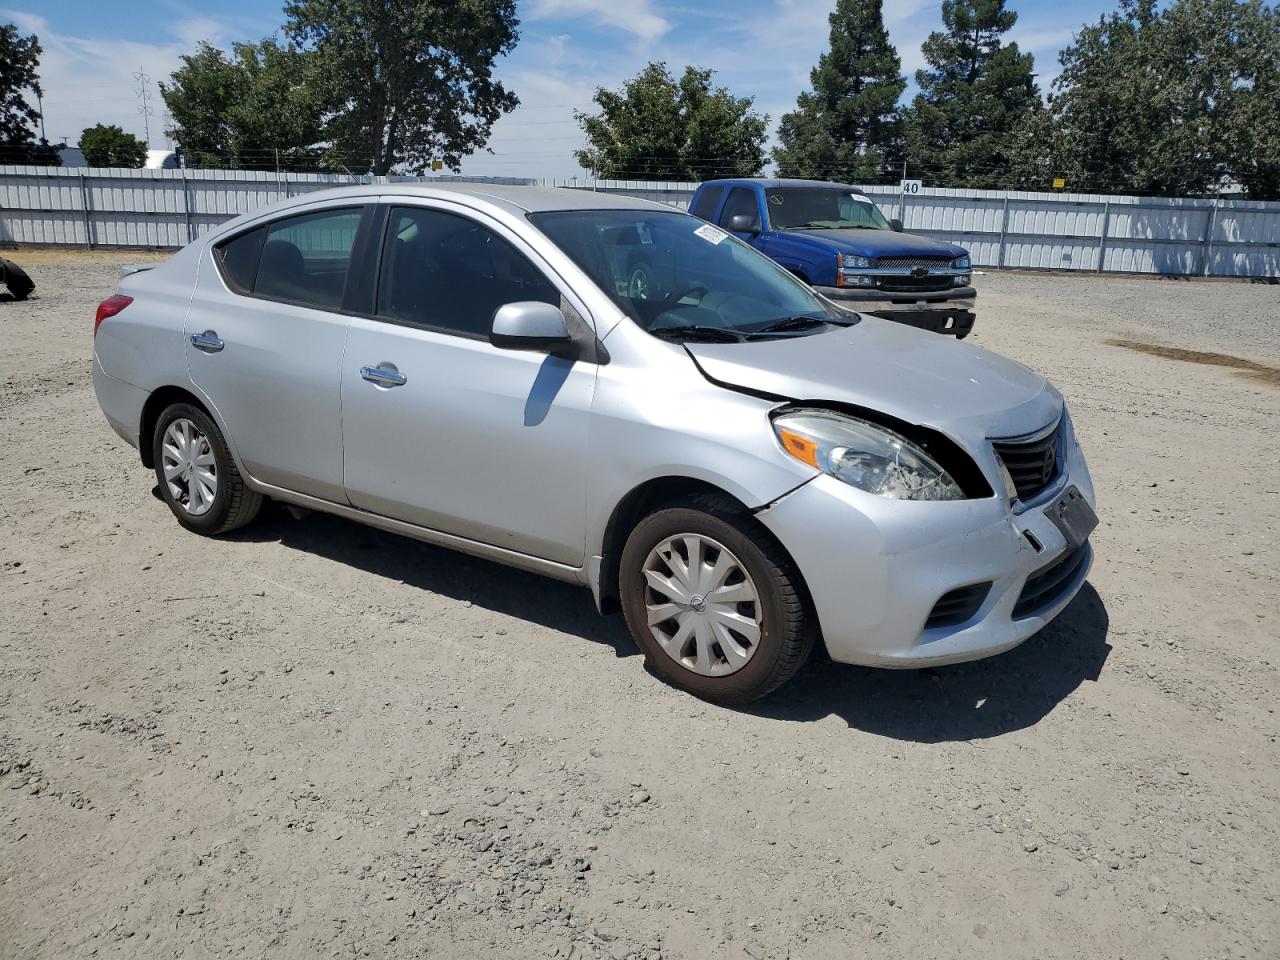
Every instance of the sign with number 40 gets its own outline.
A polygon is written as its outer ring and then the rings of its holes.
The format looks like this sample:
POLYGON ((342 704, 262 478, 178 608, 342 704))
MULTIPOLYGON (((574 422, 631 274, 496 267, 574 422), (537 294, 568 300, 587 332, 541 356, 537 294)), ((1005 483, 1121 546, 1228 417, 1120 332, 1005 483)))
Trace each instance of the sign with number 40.
POLYGON ((905 179, 901 181, 901 190, 903 194, 914 195, 920 193, 922 188, 922 181, 917 179, 905 179))

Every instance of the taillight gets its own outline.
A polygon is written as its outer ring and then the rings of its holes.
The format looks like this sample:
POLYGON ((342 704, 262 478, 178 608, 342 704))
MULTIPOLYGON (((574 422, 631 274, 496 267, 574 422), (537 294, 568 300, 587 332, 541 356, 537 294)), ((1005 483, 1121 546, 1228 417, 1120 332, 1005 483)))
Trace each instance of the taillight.
POLYGON ((94 334, 95 338, 101 324, 105 319, 115 316, 132 303, 134 298, 116 293, 103 301, 97 307, 94 323, 94 334))

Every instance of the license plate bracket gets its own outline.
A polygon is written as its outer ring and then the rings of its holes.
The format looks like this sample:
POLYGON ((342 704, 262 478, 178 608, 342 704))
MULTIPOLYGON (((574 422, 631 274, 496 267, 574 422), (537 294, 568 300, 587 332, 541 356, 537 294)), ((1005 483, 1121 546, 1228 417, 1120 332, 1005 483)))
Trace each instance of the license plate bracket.
POLYGON ((1098 524, 1097 515, 1076 487, 1071 486, 1053 502, 1046 507, 1045 514, 1048 518, 1062 534, 1071 549, 1075 549, 1084 544, 1098 524))

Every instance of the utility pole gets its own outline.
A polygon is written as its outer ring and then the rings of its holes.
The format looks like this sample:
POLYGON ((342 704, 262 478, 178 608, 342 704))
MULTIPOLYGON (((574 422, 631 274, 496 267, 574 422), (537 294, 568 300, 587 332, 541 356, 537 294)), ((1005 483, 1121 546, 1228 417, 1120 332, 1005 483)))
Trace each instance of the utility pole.
POLYGON ((43 111, 42 96, 42 90, 37 84, 34 89, 37 99, 40 121, 41 139, 42 143, 47 143, 47 138, 45 130, 45 123, 43 111))
POLYGON ((146 146, 150 149, 149 117, 155 113, 150 105, 151 96, 149 86, 151 79, 140 66, 140 71, 132 76, 140 84, 135 92, 139 102, 138 111, 142 117, 144 125, 144 134, 146 146))

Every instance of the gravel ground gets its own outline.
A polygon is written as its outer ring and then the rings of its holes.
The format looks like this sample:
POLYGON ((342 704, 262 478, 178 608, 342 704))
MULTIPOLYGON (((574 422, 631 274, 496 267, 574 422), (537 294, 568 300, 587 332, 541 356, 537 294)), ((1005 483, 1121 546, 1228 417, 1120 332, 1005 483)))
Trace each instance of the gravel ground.
POLYGON ((1009 654, 977 664, 901 674, 812 663, 793 685, 749 711, 708 707, 646 674, 618 619, 598 619, 586 592, 333 519, 274 510, 243 534, 211 542, 184 533, 152 493, 153 480, 101 419, 89 384, 90 318, 128 254, 14 254, 38 282, 36 300, 0 304, 0 956, 585 958, 1280 957, 1280 787, 1277 650, 1280 621, 1280 384, 1280 291, 1259 285, 1008 274, 982 276, 977 341, 1048 373, 1070 399, 1099 490, 1101 520, 1091 583, 1052 627, 1009 654), (1240 358, 1148 354, 1113 340, 1240 358))

